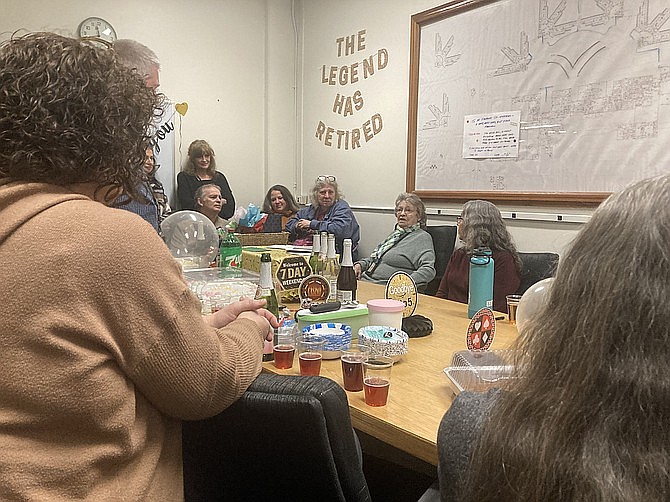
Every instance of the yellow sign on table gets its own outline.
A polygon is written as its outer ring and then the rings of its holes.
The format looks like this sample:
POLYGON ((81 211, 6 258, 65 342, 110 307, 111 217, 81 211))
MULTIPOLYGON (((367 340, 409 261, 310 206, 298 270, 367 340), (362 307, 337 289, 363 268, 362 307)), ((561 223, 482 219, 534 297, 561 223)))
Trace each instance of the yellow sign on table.
POLYGON ((272 272, 276 290, 282 303, 299 302, 299 287, 303 279, 311 274, 311 269, 305 256, 290 253, 282 249, 274 249, 263 247, 243 247, 242 256, 242 268, 248 270, 255 272, 260 272, 260 262, 261 254, 265 252, 269 252, 271 256, 272 272))
POLYGON ((396 272, 391 276, 387 282, 385 293, 386 298, 400 301, 404 303, 405 307, 403 311, 403 318, 413 315, 417 307, 418 295, 416 285, 411 276, 403 272, 396 272))

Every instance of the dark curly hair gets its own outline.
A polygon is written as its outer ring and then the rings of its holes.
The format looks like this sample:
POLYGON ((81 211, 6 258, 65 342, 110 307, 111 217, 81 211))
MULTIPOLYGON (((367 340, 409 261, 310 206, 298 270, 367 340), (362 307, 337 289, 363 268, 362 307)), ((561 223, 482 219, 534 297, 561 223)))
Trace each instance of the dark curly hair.
POLYGON ((119 63, 114 52, 83 41, 51 33, 41 32, 13 38, 0 44, 0 177, 16 180, 64 185, 83 182, 93 182, 106 201, 111 201, 122 189, 131 197, 140 197, 136 189, 144 177, 142 166, 149 141, 149 124, 162 113, 162 97, 146 87, 142 76, 119 63))

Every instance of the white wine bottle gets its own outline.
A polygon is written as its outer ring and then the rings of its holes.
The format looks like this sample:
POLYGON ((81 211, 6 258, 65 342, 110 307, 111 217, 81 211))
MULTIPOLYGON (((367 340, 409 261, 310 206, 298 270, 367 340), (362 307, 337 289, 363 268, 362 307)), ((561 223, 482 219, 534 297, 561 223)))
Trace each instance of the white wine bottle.
POLYGON ((312 238, 313 242, 312 247, 312 253, 309 259, 309 264, 313 274, 317 274, 318 272, 319 257, 320 249, 320 233, 315 233, 312 238))
POLYGON ((337 299, 342 303, 356 300, 357 284, 356 274, 353 267, 352 252, 352 243, 351 239, 344 239, 343 244, 343 257, 337 280, 337 299))
POLYGON ((317 275, 325 275, 325 267, 327 259, 328 236, 328 232, 320 232, 320 244, 319 261, 317 267, 317 275))
POLYGON ((330 293, 328 297, 328 301, 333 301, 337 299, 337 281, 340 268, 340 265, 336 257, 335 246, 335 234, 327 234, 327 254, 324 273, 324 278, 328 281, 330 288, 330 293))

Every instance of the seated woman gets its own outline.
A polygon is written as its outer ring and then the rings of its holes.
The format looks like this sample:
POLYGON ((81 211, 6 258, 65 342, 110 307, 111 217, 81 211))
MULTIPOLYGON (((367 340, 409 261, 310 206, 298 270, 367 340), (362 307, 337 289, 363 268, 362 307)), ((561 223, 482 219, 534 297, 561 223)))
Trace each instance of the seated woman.
POLYGON ((383 242, 379 244, 368 258, 364 258, 354 263, 354 269, 358 278, 378 283, 385 283, 395 272, 402 271, 410 275, 418 286, 424 286, 435 277, 435 255, 431 236, 424 230, 426 222, 425 206, 419 197, 413 194, 401 193, 395 201, 395 212, 397 223, 394 230, 383 242))
POLYGON ((156 177, 156 173, 160 165, 155 164, 155 159, 153 149, 152 147, 147 147, 145 153, 146 153, 143 167, 148 179, 148 184, 150 188, 157 206, 158 214, 158 222, 159 226, 166 217, 170 215, 172 211, 169 205, 168 198, 165 192, 163 185, 156 177))
POLYGON ((604 201, 579 233, 565 259, 561 261, 545 307, 534 320, 527 321, 516 345, 516 370, 505 391, 490 391, 486 394, 460 393, 443 419, 438 434, 440 485, 442 500, 485 501, 503 500, 666 501, 670 490, 670 313, 666 305, 670 292, 670 205, 670 179, 668 175, 634 184, 604 201))
POLYGON ((266 195, 261 210, 268 215, 263 225, 262 232, 280 232, 285 229, 287 221, 297 213, 299 209, 298 205, 290 191, 284 185, 274 185, 268 191, 266 195))
POLYGON ((312 204, 299 210, 286 224, 286 229, 291 235, 291 240, 300 245, 312 245, 312 233, 327 232, 335 235, 336 253, 342 254, 344 238, 352 239, 352 257, 355 262, 357 255, 357 249, 360 238, 360 229, 357 221, 349 205, 341 196, 335 176, 318 176, 311 194, 312 204))
POLYGON ((493 309, 499 311, 506 311, 506 296, 517 291, 520 284, 520 261, 516 248, 497 207, 488 201, 472 200, 465 204, 461 215, 458 219, 458 235, 464 246, 454 251, 448 263, 437 292, 435 296, 464 303, 468 303, 470 254, 478 248, 485 247, 491 249, 494 266, 493 309))
POLYGON ((220 189, 216 184, 205 184, 198 188, 196 191, 194 199, 196 210, 209 218, 214 224, 216 228, 224 228, 228 222, 219 216, 223 200, 220 189))
POLYGON ((177 187, 180 209, 196 210, 195 203, 195 192, 201 185, 213 183, 219 187, 222 198, 222 206, 218 216, 224 219, 229 219, 235 212, 235 200, 227 180, 223 173, 216 170, 215 154, 211 146, 205 140, 194 140, 188 148, 188 159, 184 168, 177 176, 177 187))

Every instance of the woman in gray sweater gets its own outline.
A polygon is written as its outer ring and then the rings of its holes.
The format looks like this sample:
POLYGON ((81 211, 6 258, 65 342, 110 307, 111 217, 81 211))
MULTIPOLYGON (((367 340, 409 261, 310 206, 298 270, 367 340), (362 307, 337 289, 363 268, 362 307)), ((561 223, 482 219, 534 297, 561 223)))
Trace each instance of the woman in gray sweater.
POLYGON ((424 229, 426 224, 426 217, 425 206, 419 197, 413 194, 401 193, 397 198, 395 204, 395 212, 397 223, 394 230, 383 242, 379 244, 368 258, 361 259, 353 265, 358 278, 378 283, 385 283, 395 272, 402 271, 410 275, 418 286, 424 286, 434 278, 436 272, 434 267, 435 257, 432 238, 424 229))

